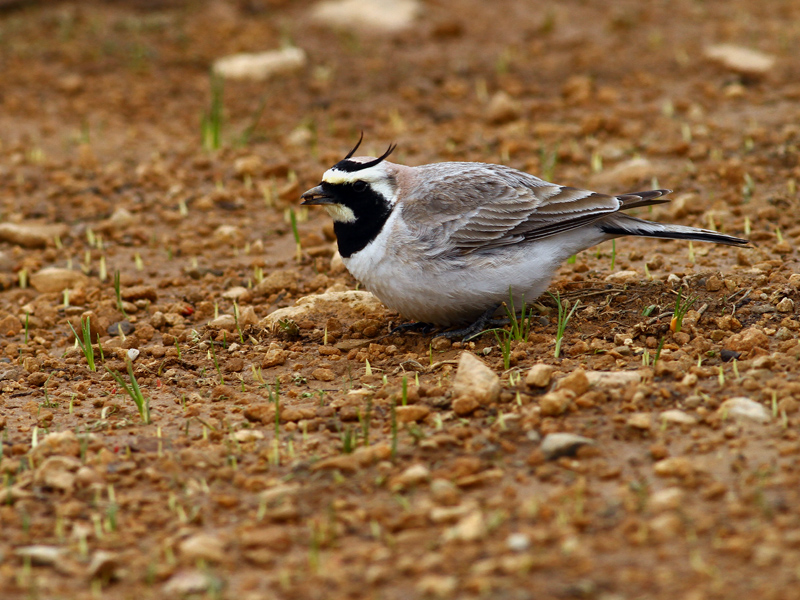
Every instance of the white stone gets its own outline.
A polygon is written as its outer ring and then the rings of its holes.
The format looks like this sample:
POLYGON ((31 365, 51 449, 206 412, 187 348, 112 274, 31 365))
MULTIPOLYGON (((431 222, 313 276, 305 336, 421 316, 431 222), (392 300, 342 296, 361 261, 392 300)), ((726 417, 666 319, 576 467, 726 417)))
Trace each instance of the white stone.
POLYGON ((546 435, 541 444, 540 449, 546 459, 551 460, 567 455, 573 454, 580 446, 587 445, 594 445, 595 441, 589 438, 569 433, 551 433, 546 435))
POLYGON ((30 282, 33 288, 42 293, 59 293, 68 288, 73 288, 84 287, 88 281, 88 277, 79 271, 63 268, 50 267, 42 269, 30 276, 30 282))
POLYGON ((641 382, 641 374, 637 371, 615 371, 611 372, 601 371, 586 371, 585 373, 591 387, 597 387, 601 388, 610 387, 621 387, 626 386, 632 383, 637 384, 641 382))
POLYGON ((222 294, 223 298, 234 300, 238 300, 240 297, 248 292, 247 288, 240 286, 236 286, 231 288, 222 294))
POLYGON ((668 423, 673 423, 683 425, 693 425, 697 423, 697 419, 691 415, 677 409, 672 409, 663 412, 660 416, 661 420, 668 423))
POLYGON ((420 464, 416 464, 407 468, 393 481, 400 486, 403 487, 418 485, 429 480, 431 472, 425 465, 420 464))
POLYGON ((226 56, 215 61, 212 68, 215 73, 227 79, 249 79, 259 81, 266 80, 274 75, 298 70, 303 68, 308 61, 304 50, 294 47, 288 47, 283 49, 254 53, 243 53, 226 56))
POLYGON ((19 557, 30 559, 32 564, 40 566, 50 566, 57 562, 64 553, 64 549, 58 547, 42 545, 32 545, 15 549, 14 554, 19 557))
POLYGON ((534 387, 543 388, 548 386, 551 382, 552 374, 554 370, 553 366, 541 363, 537 363, 531 367, 526 376, 525 382, 528 387, 534 387))
POLYGON ((457 541, 470 542, 477 541, 484 538, 488 532, 486 522, 484 517, 480 510, 474 510, 467 514, 455 525, 445 532, 444 537, 446 541, 457 541))
POLYGON ((5 241, 11 244, 15 244, 27 248, 39 248, 51 245, 55 245, 55 237, 65 237, 69 230, 66 225, 60 224, 16 223, 5 222, 0 224, 0 241, 5 241))
POLYGON ((139 356, 140 355, 140 351, 138 349, 134 348, 129 348, 131 349, 128 349, 126 354, 128 359, 132 362, 136 360, 139 356))
POLYGON ((625 270, 612 273, 605 277, 605 282, 616 283, 634 283, 642 280, 642 276, 636 270, 625 270))
POLYGON ((752 421, 764 423, 771 420, 771 415, 765 406, 746 397, 734 397, 723 402, 718 409, 718 413, 725 418, 739 418, 752 421))
POLYGON ((317 4, 312 11, 312 18, 319 23, 328 26, 341 29, 358 30, 364 33, 379 34, 389 32, 396 32, 410 27, 420 11, 420 4, 418 0, 326 0, 317 4))
POLYGON ((707 58, 717 62, 727 68, 740 73, 753 74, 762 74, 767 72, 774 66, 776 58, 772 55, 732 44, 719 44, 709 46, 704 49, 704 54, 707 58))
POLYGON ((335 311, 339 313, 345 309, 349 312, 358 314, 359 316, 384 310, 383 304, 371 293, 364 291, 337 291, 307 296, 299 298, 294 306, 279 309, 268 315, 259 322, 259 327, 270 329, 279 321, 285 319, 297 320, 312 314, 324 313, 328 311, 335 311))
POLYGON ((235 432, 234 436, 237 441, 241 443, 246 443, 264 439, 264 435, 261 431, 248 429, 243 429, 235 432))
POLYGON ((511 550, 515 552, 523 552, 529 549, 531 545, 531 541, 529 537, 522 533, 515 533, 508 536, 506 540, 506 546, 511 550))
POLYGON ((472 397, 483 405, 498 401, 501 389, 500 379, 489 367, 471 353, 466 351, 461 353, 457 370, 453 385, 453 396, 457 398, 465 396, 472 397))

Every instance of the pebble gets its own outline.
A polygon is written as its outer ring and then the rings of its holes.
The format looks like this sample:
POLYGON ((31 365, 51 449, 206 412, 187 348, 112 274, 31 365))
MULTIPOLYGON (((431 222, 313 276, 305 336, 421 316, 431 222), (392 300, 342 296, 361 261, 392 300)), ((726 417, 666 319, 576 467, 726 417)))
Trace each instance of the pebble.
POLYGON ((176 596, 181 597, 193 594, 200 594, 216 586, 214 577, 209 574, 197 570, 178 572, 170 578, 163 586, 163 594, 168 597, 176 596))
POLYGON ((262 367, 266 368, 283 365, 286 361, 288 357, 288 352, 283 349, 278 343, 272 342, 269 347, 262 362, 262 367))
POLYGON ((459 358, 459 363, 453 385, 453 394, 456 398, 468 396, 472 397, 481 404, 491 404, 499 399, 501 388, 500 378, 485 364, 470 352, 462 352, 459 358))
MULTIPOLYGON (((586 371, 585 374, 590 387, 623 387, 632 384, 637 384, 641 382, 641 374, 637 371, 616 371, 612 372, 600 371, 586 371)), ((630 348, 626 346, 623 347, 630 353, 630 348)))
POLYGON ((128 348, 126 355, 128 359, 132 362, 136 360, 139 356, 140 355, 140 351, 138 349, 134 348, 130 348, 129 350, 128 348))
POLYGON ((678 409, 672 409, 663 412, 660 416, 660 419, 665 422, 683 425, 694 425, 698 422, 696 418, 678 409))
MULTIPOLYGON (((612 168, 600 172, 591 177, 590 181, 592 185, 603 187, 624 186, 634 184, 643 180, 649 181, 652 177, 656 175, 656 167, 650 160, 643 158, 633 158, 622 162, 612 168)), ((640 281, 642 276, 638 276, 640 281)))
POLYGON ((718 44, 709 46, 704 49, 705 57, 716 62, 733 71, 740 73, 753 75, 764 74, 773 68, 776 59, 773 55, 732 44, 718 44))
POLYGON ((334 372, 330 369, 326 368, 317 368, 312 371, 311 375, 315 379, 321 381, 329 382, 335 380, 336 376, 334 372))
POLYGON ((22 322, 15 315, 8 315, 0 321, 0 334, 9 337, 16 335, 22 331, 23 327, 22 322))
POLYGON ((668 510, 678 509, 683 504, 684 493, 682 489, 677 487, 668 487, 663 489, 655 491, 650 497, 649 502, 649 507, 655 512, 662 512, 668 510))
POLYGON ((122 299, 131 302, 135 302, 139 300, 146 300, 152 303, 157 302, 158 296, 157 291, 155 287, 150 285, 138 285, 122 288, 120 292, 122 299))
POLYGON ((589 438, 569 433, 551 433, 545 436, 540 446, 540 450, 547 460, 553 460, 563 456, 573 455, 581 446, 588 445, 594 445, 595 441, 589 438))
POLYGON ((531 545, 531 540, 526 534, 520 533, 515 533, 508 536, 506 540, 506 545, 511 551, 518 552, 523 552, 529 549, 531 545))
POLYGON ((718 409, 718 414, 725 418, 739 418, 756 422, 764 423, 771 420, 771 415, 765 406, 746 397, 734 397, 723 402, 718 409))
POLYGON ((99 550, 94 553, 87 570, 87 575, 90 580, 97 579, 106 582, 110 581, 116 577, 116 572, 119 566, 119 562, 116 554, 107 551, 99 550))
POLYGON ((70 493, 75 485, 76 477, 74 473, 81 467, 81 462, 76 458, 69 456, 57 456, 48 456, 36 470, 35 481, 47 487, 61 490, 70 493))
POLYGON ((68 233, 68 226, 61 224, 14 223, 5 222, 0 224, 0 240, 27 248, 40 248, 55 245, 55 237, 65 237, 68 233))
POLYGON ((753 326, 731 336, 726 342, 726 349, 738 352, 747 352, 757 347, 762 348, 769 348, 769 338, 764 332, 754 327, 753 326))
POLYGON ((555 390, 567 390, 572 392, 575 396, 579 396, 589 390, 590 385, 588 377, 585 370, 581 369, 576 369, 576 370, 556 382, 555 390))
POLYGON ((627 426, 635 429, 644 430, 650 430, 652 426, 652 421, 650 413, 635 413, 628 417, 626 421, 627 426))
POLYGON ((42 566, 51 566, 57 562, 64 553, 64 549, 58 547, 42 545, 32 545, 18 548, 14 550, 14 554, 21 558, 28 558, 33 565, 42 566))
POLYGON ((227 299, 234 300, 238 300, 243 295, 248 294, 248 289, 244 287, 240 286, 234 286, 222 294, 222 297, 227 299))
POLYGON ((264 439, 264 435, 261 431, 249 429, 243 429, 235 432, 234 436, 237 441, 241 443, 245 443, 252 442, 264 439))
POLYGON ((113 323, 106 328, 106 333, 113 337, 123 335, 127 336, 133 333, 135 329, 134 325, 128 321, 124 320, 113 323))
POLYGON ((407 406, 398 406, 396 409, 396 413, 397 421, 402 423, 417 422, 422 420, 427 417, 431 410, 427 405, 409 405, 407 406))
POLYGON ((422 9, 419 0, 326 0, 317 4, 312 10, 312 19, 324 26, 340 29, 355 30, 375 35, 400 31, 410 27, 422 9))
POLYGON ((471 542, 481 540, 486 536, 488 531, 484 516, 481 511, 476 509, 471 511, 461 518, 457 524, 445 531, 444 536, 445 541, 454 541, 471 542))
POLYGON ((30 282, 33 288, 40 293, 59 293, 68 288, 85 287, 89 280, 88 277, 79 271, 64 268, 48 267, 41 270, 31 275, 30 282))
POLYGON ((255 53, 242 53, 225 56, 214 61, 212 68, 215 73, 226 79, 247 79, 257 81, 263 81, 275 75, 300 70, 307 64, 307 56, 303 49, 295 47, 287 47, 282 49, 255 53))
POLYGON ((450 506, 457 505, 461 496, 461 489, 449 480, 441 478, 434 478, 430 484, 430 490, 432 498, 437 503, 450 506))
POLYGON ((788 313, 794 311, 794 303, 792 299, 785 296, 776 306, 776 310, 779 312, 788 313))
POLYGON ((557 416, 562 414, 568 410, 572 402, 575 397, 574 393, 568 390, 561 390, 550 392, 539 398, 539 405, 541 410, 541 414, 545 416, 557 416))
POLYGON ((553 366, 541 363, 537 363, 531 367, 526 376, 525 382, 528 387, 534 387, 543 388, 549 386, 552 376, 554 370, 553 366))
POLYGON ((199 559, 205 560, 211 562, 222 562, 225 557, 225 543, 220 537, 210 534, 204 533, 200 533, 191 536, 180 542, 179 547, 180 552, 186 559, 191 561, 199 559))
POLYGON ((472 396, 462 396, 453 401, 452 408, 455 414, 461 417, 466 416, 471 414, 480 407, 480 403, 472 396))
POLYGON ((268 315, 258 323, 259 327, 271 330, 274 324, 283 319, 299 320, 313 314, 322 314, 335 311, 343 322, 348 316, 357 315, 360 319, 365 314, 369 314, 377 312, 383 312, 385 309, 381 302, 371 293, 364 291, 336 291, 302 297, 298 299, 294 306, 279 309, 268 315))
POLYGON ((392 485, 400 489, 421 484, 429 480, 431 475, 430 470, 424 465, 418 463, 407 468, 393 480, 392 485))
POLYGON ((694 466, 691 460, 685 457, 669 457, 661 460, 655 463, 653 468, 656 475, 662 477, 679 477, 684 478, 693 474, 695 470, 694 466))
POLYGON ((518 119, 522 113, 522 109, 519 103, 515 100, 506 92, 501 90, 495 93, 490 100, 487 109, 487 119, 489 123, 497 125, 506 123, 518 119))
POLYGON ((421 577, 416 584, 416 588, 420 595, 424 597, 452 598, 457 588, 458 580, 456 576, 452 575, 441 575, 429 574, 421 577))
POLYGON ((641 275, 635 270, 625 270, 612 273, 605 277, 605 282, 624 284, 638 282, 642 279, 641 275))

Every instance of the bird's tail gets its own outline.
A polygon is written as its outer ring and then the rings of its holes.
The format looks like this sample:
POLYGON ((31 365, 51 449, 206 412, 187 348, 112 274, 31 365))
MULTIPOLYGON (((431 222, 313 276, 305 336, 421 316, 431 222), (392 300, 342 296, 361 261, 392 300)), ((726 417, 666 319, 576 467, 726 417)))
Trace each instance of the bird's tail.
POLYGON ((602 219, 598 224, 601 230, 608 235, 617 236, 630 235, 666 239, 680 239, 709 242, 740 247, 746 246, 750 244, 749 240, 732 236, 709 230, 679 225, 658 223, 645 220, 619 213, 614 213, 602 219))

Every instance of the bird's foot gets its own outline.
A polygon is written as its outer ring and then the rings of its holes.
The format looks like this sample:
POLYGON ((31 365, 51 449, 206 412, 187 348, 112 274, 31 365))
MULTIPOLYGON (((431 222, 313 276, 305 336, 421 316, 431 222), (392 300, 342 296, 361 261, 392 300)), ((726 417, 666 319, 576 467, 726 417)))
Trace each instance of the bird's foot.
POLYGON ((435 328, 435 326, 429 323, 421 322, 411 322, 409 323, 404 323, 396 326, 388 333, 390 335, 412 331, 418 331, 424 334, 430 334, 435 328))
POLYGON ((491 307, 485 312, 473 323, 465 327, 447 331, 440 333, 435 337, 444 337, 450 339, 460 339, 467 342, 481 335, 486 329, 509 323, 507 319, 494 319, 492 318, 500 305, 496 305, 491 307))

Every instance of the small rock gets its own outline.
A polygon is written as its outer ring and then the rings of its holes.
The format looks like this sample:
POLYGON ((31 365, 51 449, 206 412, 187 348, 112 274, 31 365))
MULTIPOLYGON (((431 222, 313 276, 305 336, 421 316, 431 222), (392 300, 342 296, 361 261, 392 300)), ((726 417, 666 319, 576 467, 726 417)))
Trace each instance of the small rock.
POLYGON ((283 365, 286 361, 288 357, 288 352, 281 348, 279 344, 272 342, 270 345, 262 362, 262 367, 266 368, 283 365))
POLYGON ((519 103, 515 100, 507 93, 501 90, 495 93, 490 100, 487 109, 487 120, 492 124, 503 124, 518 119, 522 113, 522 109, 519 103))
POLYGON ((156 303, 158 296, 156 288, 150 285, 137 285, 124 288, 121 289, 120 292, 122 299, 129 302, 135 302, 139 300, 146 300, 152 303, 156 303))
POLYGON ((366 314, 372 314, 385 311, 383 304, 371 293, 363 291, 336 291, 302 297, 298 299, 294 306, 279 309, 268 315, 258 323, 259 327, 271 330, 275 323, 284 319, 301 320, 311 315, 335 312, 338 318, 342 320, 352 316, 362 317, 366 314))
POLYGON ((554 368, 550 365, 538 363, 531 367, 526 376, 525 382, 528 387, 535 387, 542 388, 546 387, 550 384, 554 368))
POLYGON ((275 75, 303 69, 307 61, 306 53, 302 49, 294 47, 288 47, 280 50, 275 50, 256 53, 243 53, 231 55, 218 59, 214 62, 212 68, 215 73, 226 79, 247 79, 257 81, 263 81, 275 75))
POLYGON ((723 362, 729 362, 732 360, 737 360, 741 357, 741 352, 734 351, 732 350, 724 349, 720 351, 720 357, 723 362))
POLYGON ((179 545, 180 552, 189 560, 193 560, 202 559, 211 562, 222 562, 225 557, 225 543, 220 537, 205 533, 199 533, 185 539, 179 545))
POLYGON ((685 457, 669 457, 661 460, 654 464, 654 470, 655 474, 661 477, 676 477, 685 478, 690 476, 694 473, 695 468, 691 460, 685 457))
POLYGON ((577 369, 558 381, 555 386, 555 390, 567 390, 573 392, 575 396, 579 396, 589 390, 590 384, 586 372, 582 369, 577 369))
POLYGON ((288 291, 293 292, 297 290, 299 274, 296 270, 278 270, 270 273, 260 282, 254 287, 252 291, 255 296, 267 296, 284 291, 288 291))
POLYGON ((67 236, 69 230, 66 225, 58 224, 16 223, 5 222, 0 224, 0 240, 27 248, 42 248, 55 245, 55 238, 67 236))
POLYGON ((773 68, 776 59, 773 55, 731 44, 717 44, 709 46, 704 49, 704 55, 708 58, 735 72, 753 75, 763 74, 773 68))
POLYGON ((241 443, 247 443, 256 441, 264 439, 264 435, 261 431, 249 429, 243 429, 235 432, 234 436, 237 441, 241 443))
POLYGON ((241 534, 238 539, 242 546, 247 548, 254 547, 265 547, 278 552, 284 552, 290 549, 292 545, 292 541, 291 537, 284 527, 273 526, 269 527, 262 527, 246 531, 241 534))
POLYGON ((97 579, 106 582, 112 581, 116 576, 116 572, 119 566, 119 562, 116 554, 107 551, 99 550, 94 553, 87 570, 87 574, 90 580, 97 579))
POLYGON ((407 468, 399 475, 392 480, 392 485, 397 487, 399 489, 403 489, 411 486, 415 486, 427 482, 430 478, 430 470, 425 466, 421 464, 416 464, 407 468))
POLYGON ((771 420, 771 416, 766 407, 757 402, 745 397, 734 397, 723 402, 718 409, 718 413, 724 418, 741 418, 747 420, 763 423, 767 422, 771 420))
POLYGON ((588 445, 594 445, 595 441, 589 438, 569 433, 549 433, 543 440, 540 446, 540 450, 547 460, 553 460, 562 456, 566 456, 573 455, 581 446, 588 445))
POLYGON ((473 510, 467 514, 454 526, 445 532, 444 537, 446 541, 457 541, 468 542, 477 541, 484 538, 488 532, 484 516, 480 510, 473 510))
POLYGON ((794 303, 792 299, 785 296, 776 306, 776 311, 786 313, 794 311, 794 303))
POLYGON ((113 323, 106 328, 106 333, 113 337, 122 335, 126 336, 131 334, 134 332, 135 328, 133 324, 126 320, 113 323))
POLYGON ((431 409, 427 405, 414 404, 416 405, 400 406, 396 407, 396 417, 398 422, 404 423, 420 421, 427 417, 431 409))
POLYGON ((541 410, 541 414, 545 416, 557 416, 562 414, 567 411, 575 396, 574 392, 567 390, 560 390, 558 391, 550 392, 539 398, 539 405, 541 410))
POLYGON ((30 282, 34 289, 42 293, 59 293, 68 288, 84 287, 88 282, 88 277, 79 271, 62 268, 51 267, 45 268, 30 276, 30 282))
POLYGON ((697 423, 697 419, 694 417, 678 409, 672 409, 663 412, 660 416, 661 420, 668 423, 673 423, 683 425, 693 425, 697 423))
POLYGON ((668 487, 655 492, 650 496, 649 503, 649 507, 655 512, 661 512, 668 510, 678 509, 682 505, 683 499, 685 495, 682 489, 677 487, 668 487))
POLYGON ((431 495, 434 501, 440 504, 452 506, 459 503, 461 495, 461 489, 449 480, 441 478, 434 478, 430 484, 430 489, 431 495))
POLYGON ((222 294, 223 298, 233 300, 237 300, 249 292, 247 288, 240 286, 234 286, 222 294))
POLYGON ((480 403, 472 396, 462 396, 453 401, 452 408, 455 414, 461 417, 471 414, 480 407, 480 403))
POLYGON ((623 284, 628 283, 633 283, 641 281, 642 277, 636 270, 624 270, 612 273, 605 277, 606 282, 623 284))
POLYGON ((417 582, 415 586, 421 597, 452 598, 457 588, 458 580, 456 576, 452 575, 442 575, 428 574, 421 577, 417 582))
POLYGON ((729 337, 726 343, 726 349, 739 352, 747 352, 757 347, 767 349, 769 346, 769 338, 764 332, 754 327, 750 327, 729 337))
POLYGON ((658 541, 664 541, 675 538, 679 534, 682 527, 682 519, 676 514, 668 512, 659 515, 651 519, 648 523, 649 528, 652 533, 654 538, 658 541))
POLYGON ((506 540, 506 545, 512 552, 525 552, 531 547, 531 540, 526 534, 520 533, 515 533, 508 536, 506 540))
POLYGON ((81 466, 81 462, 76 458, 69 456, 48 456, 36 470, 35 481, 47 487, 61 490, 67 492, 71 492, 74 486, 76 478, 74 473, 81 466))
MULTIPOLYGON (((652 162, 644 158, 633 158, 622 162, 610 169, 602 171, 594 175, 590 179, 592 185, 601 187, 624 186, 632 185, 645 180, 649 181, 652 177, 657 176, 656 167, 652 162)), ((641 280, 641 276, 637 274, 638 280, 641 280)))
POLYGON ((492 370, 470 352, 462 352, 459 358, 459 363, 453 385, 453 395, 457 398, 464 396, 471 396, 483 405, 495 402, 499 399, 501 388, 500 379, 492 370))
POLYGON ((321 381, 329 382, 335 380, 336 376, 334 372, 330 369, 326 368, 317 368, 312 371, 311 375, 315 379, 321 381))
MULTIPOLYGON (((641 374, 637 371, 616 371, 612 372, 600 371, 586 371, 585 374, 590 387, 623 387, 632 384, 637 384, 641 382, 641 374)), ((624 346, 622 347, 630 351, 629 347, 624 346)))
POLYGON ((650 413, 635 413, 628 417, 626 421, 627 426, 635 429, 644 430, 650 430, 652 426, 652 421, 650 413))
POLYGON ((312 11, 312 19, 325 26, 341 29, 355 30, 376 35, 400 31, 411 26, 420 11, 420 4, 418 0, 326 0, 317 4, 312 11))
POLYGON ((182 597, 197 594, 201 594, 212 588, 218 587, 221 583, 216 580, 212 575, 195 570, 176 573, 163 586, 163 592, 166 597, 182 597))
POLYGON ((23 326, 20 320, 15 315, 8 315, 0 321, 0 336, 4 336, 11 337, 16 335, 22 331, 23 326))
POLYGON ((140 353, 141 352, 137 349, 135 348, 131 348, 127 350, 126 355, 127 359, 133 362, 139 357, 140 353))
POLYGON ((42 545, 32 545, 18 548, 13 551, 17 557, 30 559, 31 564, 38 566, 51 566, 57 562, 64 553, 64 549, 58 547, 42 545))
POLYGON ((800 289, 800 273, 794 273, 789 276, 788 283, 792 288, 796 289, 800 289))

